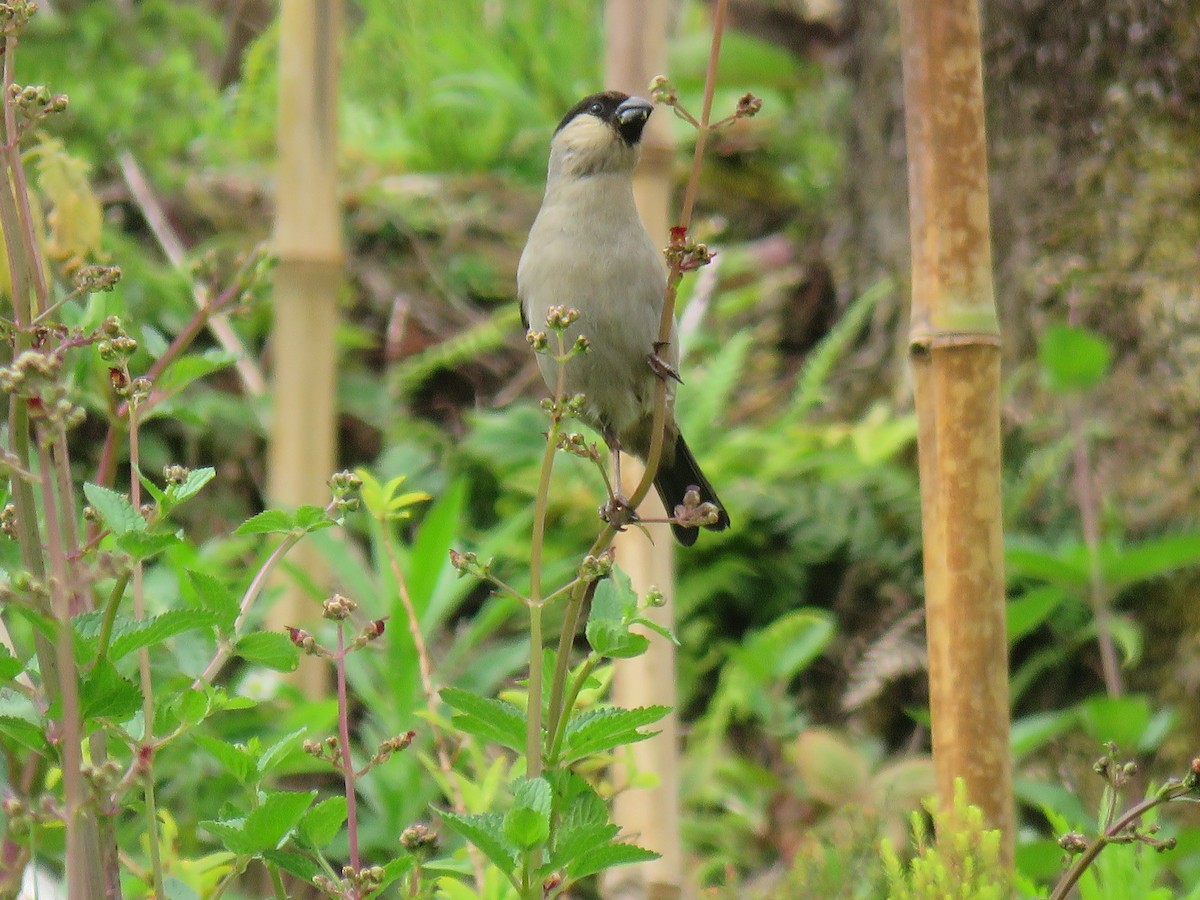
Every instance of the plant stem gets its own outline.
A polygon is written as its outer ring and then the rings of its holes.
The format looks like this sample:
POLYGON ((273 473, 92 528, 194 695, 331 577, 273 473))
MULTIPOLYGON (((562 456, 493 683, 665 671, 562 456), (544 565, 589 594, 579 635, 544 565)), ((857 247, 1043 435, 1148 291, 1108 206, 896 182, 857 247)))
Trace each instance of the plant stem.
POLYGON ((1068 871, 1050 895, 1049 900, 1066 900, 1071 890, 1105 847, 1121 834, 1126 828, 1135 823, 1144 815, 1159 805, 1190 794, 1192 790, 1182 783, 1175 783, 1166 787, 1151 797, 1145 799, 1131 808, 1101 834, 1077 857, 1068 871))
MULTIPOLYGON (((150 854, 152 878, 156 900, 165 900, 164 876, 159 841, 159 827, 156 805, 153 767, 154 725, 154 707, 149 648, 143 647, 138 650, 140 682, 143 700, 143 724, 142 747, 145 754, 144 787, 147 840, 150 854)), ((141 505, 139 408, 135 402, 128 405, 129 429, 130 502, 136 511, 141 505)), ((132 572, 132 588, 135 620, 143 621, 146 615, 143 581, 143 562, 139 559, 134 562, 132 572)))
MULTIPOLYGON (((687 231, 692 219, 711 114, 719 55, 727 8, 727 0, 717 0, 713 15, 713 33, 705 80, 702 114, 678 227, 687 231)), ((561 703, 570 661, 570 654, 584 604, 596 587, 579 581, 572 591, 566 608, 552 680, 548 727, 553 734, 557 731, 563 714, 561 703)), ((660 379, 655 388, 650 449, 641 481, 629 499, 630 506, 636 509, 647 495, 652 486, 662 454, 666 418, 667 382, 660 379)), ((676 261, 670 268, 665 289, 658 338, 660 344, 665 344, 670 337, 678 285, 682 277, 681 265, 676 261)), ((588 553, 597 556, 609 547, 617 531, 613 525, 606 525, 588 553)))
POLYGON ((336 629, 337 639, 337 650, 335 660, 337 684, 338 719, 343 774, 347 804, 347 826, 351 866, 357 872, 361 866, 358 838, 357 800, 356 796, 355 775, 351 752, 346 676, 344 626, 343 621, 338 621, 336 629))
MULTIPOLYGON (((562 705, 562 709, 568 712, 573 709, 584 684, 600 662, 600 657, 592 652, 586 659, 562 705)), ((558 763, 569 715, 559 715, 552 735, 548 759, 553 765, 558 763)))
POLYGON ((542 745, 542 704, 543 652, 542 605, 535 602, 530 607, 530 657, 527 712, 526 756, 527 778, 538 778, 542 773, 543 750, 542 745))
POLYGON ((278 867, 273 863, 267 863, 267 869, 271 879, 276 900, 287 900, 287 894, 278 867))

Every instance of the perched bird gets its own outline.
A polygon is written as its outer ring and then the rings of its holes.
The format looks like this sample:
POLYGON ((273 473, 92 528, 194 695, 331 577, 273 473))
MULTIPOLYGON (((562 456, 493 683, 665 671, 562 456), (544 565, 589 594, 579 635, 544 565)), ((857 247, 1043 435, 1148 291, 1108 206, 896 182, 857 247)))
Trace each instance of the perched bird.
MULTIPOLYGON (((674 321, 667 345, 657 346, 667 273, 663 256, 641 221, 633 199, 632 176, 639 157, 642 132, 653 109, 649 101, 614 91, 587 96, 566 113, 552 137, 545 195, 518 266, 518 293, 525 325, 541 329, 552 306, 575 308, 581 315, 566 331, 568 342, 583 334, 591 344, 588 353, 573 355, 565 364, 566 395, 585 394, 582 417, 602 434, 616 461, 618 449, 645 460, 650 450, 656 380, 676 371, 680 354, 674 321)), ((674 416, 674 384, 668 379, 668 402, 663 454, 654 484, 669 515, 694 487, 701 502, 716 505, 719 518, 706 528, 722 531, 730 520, 681 435, 674 416)), ((553 391, 557 388, 560 363, 544 352, 537 357, 543 377, 553 391)), ((699 529, 672 523, 675 536, 685 547, 694 544, 699 529)))

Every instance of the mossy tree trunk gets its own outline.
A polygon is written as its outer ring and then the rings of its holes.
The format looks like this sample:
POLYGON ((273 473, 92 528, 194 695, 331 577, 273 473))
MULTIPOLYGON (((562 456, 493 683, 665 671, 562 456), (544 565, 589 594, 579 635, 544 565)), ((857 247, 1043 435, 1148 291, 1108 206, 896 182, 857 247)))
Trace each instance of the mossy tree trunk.
POLYGON ((901 0, 900 11, 910 197, 909 211, 912 252, 912 304, 910 342, 918 419, 933 746, 940 804, 952 807, 955 779, 963 778, 970 800, 982 808, 991 825, 1004 831, 1007 857, 1012 857, 1013 822, 1000 487, 1000 343, 992 280, 988 190, 978 6, 974 0, 901 0))

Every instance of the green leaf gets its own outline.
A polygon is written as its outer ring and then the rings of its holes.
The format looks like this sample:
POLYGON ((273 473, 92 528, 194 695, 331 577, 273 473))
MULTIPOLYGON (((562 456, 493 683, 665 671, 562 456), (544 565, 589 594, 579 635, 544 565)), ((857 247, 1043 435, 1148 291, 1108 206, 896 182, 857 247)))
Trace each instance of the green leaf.
POLYGON ((1043 547, 1026 540, 1014 539, 1007 542, 1005 550, 1005 563, 1010 576, 1022 576, 1059 584, 1067 587, 1085 585, 1089 582, 1089 567, 1086 548, 1079 544, 1066 544, 1054 550, 1043 547))
POLYGON ((1006 603, 1007 631, 1008 640, 1010 645, 1030 633, 1045 621, 1066 599, 1066 593, 1061 587, 1054 585, 1044 585, 1032 589, 1006 603))
POLYGON ((186 574, 200 604, 217 615, 217 625, 223 633, 231 630, 240 612, 239 602, 233 591, 223 582, 209 574, 188 569, 186 574))
POLYGON ((613 843, 595 849, 581 855, 566 870, 573 881, 616 866, 646 862, 659 858, 660 854, 630 844, 620 843, 613 843))
POLYGON ((256 765, 257 772, 260 778, 269 774, 283 763, 291 755, 300 750, 299 739, 307 733, 308 728, 300 728, 284 736, 260 753, 256 765))
POLYGON ((1112 357, 1112 350, 1108 343, 1095 333, 1087 329, 1061 325, 1051 327, 1043 334, 1038 353, 1048 386, 1053 390, 1060 392, 1089 389, 1099 384, 1107 373, 1112 357))
POLYGON ((291 850, 268 850, 262 854, 263 858, 306 883, 311 883, 313 877, 323 873, 321 867, 307 855, 291 850))
POLYGON ((270 509, 265 510, 245 521, 233 533, 239 535, 281 533, 291 533, 296 526, 295 516, 281 510, 270 509))
POLYGON ((172 505, 178 505, 193 497, 208 483, 215 477, 215 468, 209 467, 204 467, 189 471, 183 482, 176 484, 172 484, 167 487, 166 494, 172 505))
POLYGON ((1160 576, 1179 569, 1200 564, 1200 534, 1188 533, 1151 538, 1128 547, 1105 546, 1101 552, 1101 564, 1103 573, 1108 581, 1115 584, 1130 584, 1160 576))
POLYGON ((244 821, 243 833, 256 852, 277 848, 290 831, 297 826, 316 796, 316 790, 305 792, 276 792, 267 795, 260 806, 251 811, 244 821))
POLYGON ((304 843, 314 849, 324 848, 339 832, 347 816, 347 802, 345 796, 333 796, 316 804, 306 811, 299 824, 299 836, 304 843))
POLYGON ((631 619, 631 624, 639 625, 658 634, 669 641, 677 647, 682 647, 681 643, 673 631, 668 627, 643 616, 638 616, 631 619))
POLYGON ((82 719, 107 718, 123 722, 142 708, 142 695, 137 686, 120 675, 108 659, 99 659, 79 686, 82 719))
POLYGON ((303 505, 298 508, 295 514, 296 527, 308 533, 331 527, 337 524, 329 515, 323 507, 312 505, 303 505))
POLYGON ((1110 697, 1106 695, 1096 695, 1080 703, 1081 721, 1086 732, 1097 744, 1112 741, 1124 752, 1132 752, 1140 745, 1141 739, 1150 724, 1152 715, 1148 698, 1143 695, 1129 695, 1121 697, 1110 697))
POLYGON ((199 826, 208 831, 220 840, 223 846, 234 854, 241 856, 249 856, 256 855, 257 849, 244 832, 245 819, 240 818, 223 821, 207 820, 199 821, 199 826))
POLYGON ((1043 747, 1052 740, 1075 726, 1080 718, 1076 709, 1068 709, 1028 715, 1014 721, 1011 727, 1011 748, 1014 758, 1019 759, 1043 747))
POLYGON ((24 665, 21 661, 12 656, 9 651, 4 645, 0 644, 0 680, 12 680, 23 671, 24 665))
POLYGON ((518 849, 510 843, 505 834, 502 817, 494 814, 482 814, 463 816, 445 811, 440 812, 443 823, 479 849, 503 873, 511 879, 516 868, 518 856, 518 849))
MULTIPOLYGON (((115 617, 107 658, 115 661, 139 649, 156 645, 185 632, 214 627, 219 619, 212 611, 191 608, 171 610, 145 620, 136 620, 123 616, 115 617)), ((99 632, 102 625, 102 615, 97 612, 83 614, 72 621, 77 635, 82 639, 82 648, 90 654, 98 651, 99 632)))
POLYGON ((169 365, 155 383, 156 390, 165 394, 176 394, 195 381, 224 368, 236 362, 237 355, 211 347, 202 354, 190 354, 179 358, 169 365))
POLYGON ((166 493, 162 490, 138 468, 135 469, 140 482, 147 491, 152 497, 156 503, 163 504, 166 498, 166 493))
POLYGON ((618 825, 603 823, 596 823, 568 829, 561 828, 555 847, 548 860, 548 869, 564 869, 580 857, 611 843, 620 830, 618 825))
POLYGON ((157 555, 181 543, 181 539, 176 533, 166 532, 130 531, 118 536, 116 540, 117 546, 135 560, 145 560, 157 555))
POLYGON ((191 734, 191 740, 210 755, 241 784, 248 785, 257 779, 257 755, 244 748, 201 734, 191 734))
POLYGON ((752 689, 765 690, 781 682, 787 682, 820 655, 833 637, 835 627, 833 618, 827 611, 816 609, 797 609, 786 614, 765 628, 747 637, 742 645, 733 654, 740 677, 750 679, 753 683, 752 689))
POLYGON ((516 783, 512 806, 504 818, 503 825, 505 836, 519 848, 527 850, 544 843, 549 838, 552 794, 549 782, 540 777, 531 779, 523 779, 516 783))
POLYGON ((485 698, 457 688, 445 688, 440 693, 441 699, 460 714, 453 717, 454 725, 462 730, 518 751, 523 751, 526 738, 526 719, 524 713, 513 704, 497 699, 485 698))
POLYGON ((576 759, 647 739, 658 733, 639 731, 642 727, 658 721, 671 711, 669 706, 652 706, 627 709, 604 707, 589 709, 573 717, 565 729, 563 756, 567 760, 576 759))
POLYGON ((204 720, 208 715, 210 706, 208 692, 190 688, 184 688, 175 699, 175 712, 181 724, 188 726, 193 726, 204 720))
POLYGON ((85 483, 84 492, 89 504, 97 513, 108 529, 115 535, 119 536, 131 531, 145 531, 148 523, 125 497, 111 489, 90 483, 85 483))
POLYGON ((234 653, 248 661, 277 671, 286 672, 294 671, 298 665, 299 651, 287 635, 276 632, 254 632, 242 636, 237 642, 234 653))
POLYGON ((48 751, 49 746, 42 729, 38 724, 11 715, 0 715, 0 735, 4 735, 22 746, 36 753, 43 754, 48 751))

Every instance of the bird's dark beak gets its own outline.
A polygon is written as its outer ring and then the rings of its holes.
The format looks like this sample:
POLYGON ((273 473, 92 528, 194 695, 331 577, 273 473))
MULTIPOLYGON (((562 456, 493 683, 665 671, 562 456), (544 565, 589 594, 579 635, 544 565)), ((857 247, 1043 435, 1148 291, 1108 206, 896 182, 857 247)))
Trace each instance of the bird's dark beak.
POLYGON ((640 97, 629 97, 617 109, 614 117, 616 129, 626 143, 632 146, 640 140, 644 127, 653 110, 652 103, 640 97))

